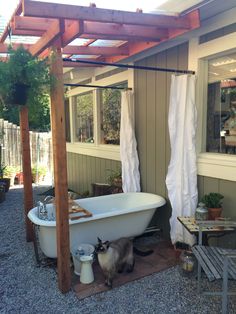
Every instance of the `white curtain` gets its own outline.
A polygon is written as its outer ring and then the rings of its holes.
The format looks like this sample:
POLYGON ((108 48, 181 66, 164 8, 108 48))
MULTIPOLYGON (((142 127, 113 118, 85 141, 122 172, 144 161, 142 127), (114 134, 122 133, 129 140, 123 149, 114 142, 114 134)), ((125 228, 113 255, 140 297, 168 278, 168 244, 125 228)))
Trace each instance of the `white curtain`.
POLYGON ((139 162, 137 150, 137 144, 135 136, 134 125, 134 96, 132 91, 127 90, 122 92, 121 97, 121 114, 120 137, 120 152, 122 168, 122 187, 124 192, 140 192, 140 183, 139 162))
POLYGON ((196 79, 194 75, 179 75, 181 76, 172 75, 171 81, 170 100, 168 123, 169 127, 171 150, 171 158, 166 179, 169 199, 172 207, 172 215, 170 219, 171 235, 171 239, 173 244, 179 241, 192 245, 195 241, 194 237, 190 235, 188 231, 184 229, 180 222, 177 220, 177 216, 193 216, 197 205, 198 196, 197 185, 196 147, 196 122, 197 122, 195 102, 195 83, 196 79))

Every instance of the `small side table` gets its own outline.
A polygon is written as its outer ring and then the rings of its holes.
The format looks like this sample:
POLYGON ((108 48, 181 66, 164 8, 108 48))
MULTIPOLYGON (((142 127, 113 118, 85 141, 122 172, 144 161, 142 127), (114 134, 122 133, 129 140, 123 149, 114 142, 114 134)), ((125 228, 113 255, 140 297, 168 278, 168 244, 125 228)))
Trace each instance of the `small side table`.
MULTIPOLYGON (((202 227, 202 233, 203 239, 202 237, 203 245, 208 245, 208 235, 210 234, 216 236, 214 237, 219 237, 224 235, 229 232, 231 232, 235 229, 227 227, 226 227, 210 226, 212 227, 202 227)), ((188 232, 194 235, 198 238, 199 234, 199 227, 196 223, 196 221, 194 217, 182 216, 178 216, 177 218, 180 223, 185 227, 188 232)))

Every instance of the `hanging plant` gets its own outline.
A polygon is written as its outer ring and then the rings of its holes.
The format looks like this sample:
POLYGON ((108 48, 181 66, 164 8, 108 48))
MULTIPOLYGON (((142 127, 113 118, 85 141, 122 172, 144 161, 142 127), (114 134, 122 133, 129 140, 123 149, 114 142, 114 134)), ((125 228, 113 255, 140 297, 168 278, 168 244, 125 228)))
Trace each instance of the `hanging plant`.
POLYGON ((1 99, 5 106, 20 105, 25 105, 29 106, 33 103, 36 98, 42 97, 49 92, 51 86, 53 82, 53 78, 50 74, 49 67, 46 60, 39 59, 39 58, 31 55, 29 51, 22 46, 15 50, 9 48, 9 58, 5 61, 0 61, 0 93, 1 99))

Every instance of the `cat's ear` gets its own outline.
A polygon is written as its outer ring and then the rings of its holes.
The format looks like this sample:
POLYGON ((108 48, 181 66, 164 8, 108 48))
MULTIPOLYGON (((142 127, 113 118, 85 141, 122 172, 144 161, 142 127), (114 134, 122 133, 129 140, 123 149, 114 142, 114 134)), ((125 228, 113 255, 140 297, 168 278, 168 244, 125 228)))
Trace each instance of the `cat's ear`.
POLYGON ((98 243, 102 243, 102 240, 98 237, 97 236, 98 243))
POLYGON ((105 244, 108 249, 110 245, 110 243, 111 242, 107 241, 103 244, 105 244))

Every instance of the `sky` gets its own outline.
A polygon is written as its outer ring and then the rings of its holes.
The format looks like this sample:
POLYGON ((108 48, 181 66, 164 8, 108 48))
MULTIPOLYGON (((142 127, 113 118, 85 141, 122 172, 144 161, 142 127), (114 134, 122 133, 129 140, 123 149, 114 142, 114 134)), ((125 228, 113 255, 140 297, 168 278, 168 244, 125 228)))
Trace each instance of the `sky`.
MULTIPOLYGON (((52 2, 68 4, 74 4, 83 6, 87 6, 91 3, 95 3, 98 8, 102 8, 122 10, 129 11, 136 11, 137 7, 143 9, 143 12, 149 12, 156 8, 167 0, 121 0, 117 1, 113 0, 39 0, 42 2, 52 2)), ((9 19, 18 3, 19 3, 19 0, 11 0, 3 1, 5 0, 0 0, 0 16, 4 17, 7 19, 9 19)), ((33 0, 36 1, 38 0, 33 0)))

